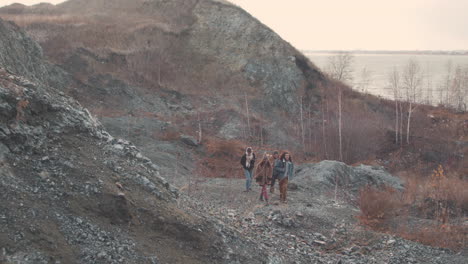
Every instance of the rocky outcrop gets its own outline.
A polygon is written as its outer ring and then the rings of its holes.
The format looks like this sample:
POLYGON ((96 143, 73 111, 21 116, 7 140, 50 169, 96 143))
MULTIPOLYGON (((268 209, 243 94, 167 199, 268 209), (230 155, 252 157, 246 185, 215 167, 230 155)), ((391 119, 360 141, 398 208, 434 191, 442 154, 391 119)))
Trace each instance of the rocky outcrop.
POLYGON ((326 193, 334 190, 336 184, 341 189, 347 190, 355 194, 357 194, 359 190, 367 185, 378 187, 385 186, 391 187, 397 190, 403 190, 403 184, 401 180, 388 172, 382 167, 369 166, 365 165, 360 165, 355 167, 347 165, 341 162, 335 161, 324 161, 314 164, 303 164, 296 170, 296 174, 292 181, 296 183, 302 188, 309 189, 315 193, 326 193))
POLYGON ((1 37, 0 48, 2 52, 15 48, 26 57, 10 62, 7 55, 2 53, 3 63, 9 70, 0 67, 0 200, 0 263, 232 263, 245 262, 260 263, 264 256, 254 253, 252 244, 239 237, 236 232, 219 226, 211 220, 188 214, 177 207, 176 200, 179 194, 159 173, 159 167, 146 157, 130 142, 112 137, 95 117, 75 100, 37 78, 29 79, 10 72, 30 69, 33 75, 40 73, 46 62, 40 61, 39 53, 26 53, 29 44, 35 44, 24 33, 0 20, 0 28, 7 29, 1 37))
MULTIPOLYGON (((104 114, 103 123, 113 134, 147 143, 140 146, 150 158, 157 158, 158 154, 149 149, 156 149, 158 144, 150 135, 138 136, 124 135, 119 128, 134 122, 136 127, 147 127, 161 119, 146 119, 130 114, 140 112, 155 113, 167 119, 179 114, 196 119, 197 112, 220 112, 231 108, 242 121, 245 117, 243 97, 247 95, 251 108, 252 127, 259 126, 258 118, 267 123, 278 117, 277 113, 287 113, 294 117, 298 112, 299 93, 304 93, 308 102, 315 102, 320 94, 315 88, 326 80, 322 73, 299 52, 270 29, 242 9, 226 1, 204 0, 200 1, 190 0, 161 1, 123 0, 109 2, 104 0, 71 0, 52 8, 46 13, 37 7, 21 8, 21 15, 32 14, 37 20, 23 25, 26 30, 39 41, 49 59, 59 64, 76 78, 77 82, 60 87, 96 114, 104 114), (180 93, 180 97, 174 99, 167 91, 180 93), (108 112, 118 113, 119 117, 109 116, 108 112), (126 116, 131 122, 125 123, 126 116), (59 15, 57 19, 47 19, 59 15)), ((223 123, 211 128, 206 136, 225 136, 231 139, 243 138, 243 129, 232 129, 227 133, 223 123)), ((270 130, 265 135, 265 141, 274 141, 286 132, 281 128, 270 130)), ((13 20, 19 11, 13 8, 0 9, 0 14, 13 20)), ((284 118, 284 128, 294 123, 288 118, 284 118)), ((181 130, 180 125, 171 125, 181 130)))
MULTIPOLYGON (((243 76, 252 86, 261 88, 267 99, 268 106, 273 106, 287 112, 297 113, 297 93, 308 80, 301 70, 296 61, 299 54, 291 45, 280 38, 277 34, 244 11, 230 4, 211 1, 200 1, 195 7, 193 11, 196 21, 190 29, 189 43, 192 48, 204 56, 217 59, 219 64, 224 65, 230 72, 242 72, 243 76)), ((320 79, 322 75, 317 71, 316 79, 320 79)))
POLYGON ((8 71, 27 78, 30 80, 56 87, 66 87, 70 82, 70 76, 58 67, 45 62, 43 55, 42 48, 14 23, 8 22, 2 22, 0 25, 0 67, 2 67, 8 71))

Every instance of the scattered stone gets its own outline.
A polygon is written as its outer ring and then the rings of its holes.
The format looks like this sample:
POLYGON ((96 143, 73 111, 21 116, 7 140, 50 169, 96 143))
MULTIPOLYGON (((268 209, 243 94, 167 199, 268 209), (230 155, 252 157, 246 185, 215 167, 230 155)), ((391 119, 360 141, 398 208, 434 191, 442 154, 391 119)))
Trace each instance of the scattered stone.
POLYGON ((322 245, 326 245, 326 242, 325 241, 317 240, 312 241, 316 244, 322 245))
POLYGON ((196 147, 197 145, 198 147, 198 143, 197 141, 194 137, 186 135, 181 135, 180 138, 181 141, 186 144, 190 146, 196 147))

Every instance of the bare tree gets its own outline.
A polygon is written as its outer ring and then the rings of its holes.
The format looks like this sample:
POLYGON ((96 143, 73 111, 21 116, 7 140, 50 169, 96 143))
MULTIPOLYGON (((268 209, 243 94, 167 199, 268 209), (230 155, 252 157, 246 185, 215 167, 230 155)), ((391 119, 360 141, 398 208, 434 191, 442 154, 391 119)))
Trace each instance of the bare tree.
POLYGON ((456 68, 453 78, 453 82, 451 92, 452 90, 452 94, 453 100, 452 98, 453 106, 454 108, 459 111, 466 111, 466 102, 468 91, 467 83, 468 75, 468 68, 463 69, 459 64, 456 68))
POLYGON ((305 131, 304 122, 303 105, 303 96, 300 96, 300 115, 301 131, 301 135, 303 150, 305 153, 305 146, 306 148, 305 141, 305 131))
POLYGON ((202 127, 201 123, 200 112, 197 112, 198 124, 198 143, 200 144, 202 141, 202 127))
POLYGON ((402 83, 406 93, 406 100, 408 103, 408 111, 407 128, 406 143, 409 144, 410 132, 410 127, 412 114, 415 109, 415 105, 419 96, 421 91, 422 79, 423 81, 421 68, 418 62, 412 59, 410 59, 407 64, 404 70, 403 75, 403 79, 402 83))
POLYGON ((340 161, 343 161, 343 156, 342 137, 342 89, 341 84, 338 88, 338 108, 339 112, 338 121, 339 139, 339 151, 340 161))
POLYGON ((340 52, 336 55, 328 57, 328 65, 327 67, 329 76, 336 80, 344 82, 350 84, 353 79, 352 73, 353 75, 353 68, 354 56, 349 52, 340 52))
POLYGON ((250 115, 248 101, 246 92, 244 92, 245 103, 247 119, 248 133, 247 133, 249 138, 251 135, 250 119, 250 115))
POLYGON ((399 123, 400 125, 399 118, 399 108, 400 92, 401 94, 400 87, 400 76, 398 70, 394 67, 392 71, 389 75, 389 85, 391 89, 393 92, 395 103, 395 143, 398 144, 399 140, 399 123))
POLYGON ((327 143, 327 139, 326 126, 327 120, 325 115, 326 113, 324 102, 324 100, 327 100, 326 97, 325 98, 321 100, 321 104, 322 120, 322 139, 324 154, 325 159, 328 159, 327 143))
POLYGON ((162 48, 158 48, 158 85, 160 86, 162 85, 161 78, 161 67, 164 60, 163 53, 164 55, 162 48))
POLYGON ((372 81, 372 72, 366 69, 368 68, 364 67, 361 71, 360 80, 357 87, 359 91, 363 93, 367 93, 372 81))
POLYGON ((453 69, 453 64, 451 60, 448 60, 446 64, 446 74, 444 77, 443 85, 441 90, 444 92, 445 92, 444 100, 442 103, 447 106, 450 106, 451 104, 450 99, 451 91, 451 87, 453 76, 452 78, 453 73, 451 72, 453 72, 452 67, 453 69))

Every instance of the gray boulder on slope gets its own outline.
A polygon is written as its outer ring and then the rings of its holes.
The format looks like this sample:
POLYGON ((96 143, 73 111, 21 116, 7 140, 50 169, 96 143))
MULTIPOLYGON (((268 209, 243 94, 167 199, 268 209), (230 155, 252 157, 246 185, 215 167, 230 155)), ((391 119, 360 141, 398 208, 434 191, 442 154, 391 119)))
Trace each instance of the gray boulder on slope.
POLYGON ((334 189, 336 182, 341 189, 345 188, 355 194, 362 188, 367 185, 376 186, 380 186, 385 185, 399 190, 403 190, 403 182, 398 178, 392 175, 382 167, 378 167, 365 165, 360 165, 356 167, 349 166, 342 162, 326 160, 315 164, 306 164, 299 166, 292 181, 296 183, 302 188, 310 189, 314 193, 324 193, 334 189))

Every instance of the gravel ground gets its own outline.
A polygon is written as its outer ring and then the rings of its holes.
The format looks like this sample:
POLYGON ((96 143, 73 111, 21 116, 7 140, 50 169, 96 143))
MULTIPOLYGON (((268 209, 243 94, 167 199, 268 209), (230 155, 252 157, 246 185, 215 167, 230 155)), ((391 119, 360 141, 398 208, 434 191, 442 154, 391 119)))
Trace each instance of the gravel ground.
MULTIPOLYGON (((270 194, 270 205, 259 201, 260 187, 255 186, 251 192, 244 192, 245 187, 243 179, 207 179, 181 189, 183 193, 179 199, 179 206, 196 214, 200 214, 207 218, 216 219, 220 225, 230 228, 247 239, 258 245, 258 249, 266 253, 270 258, 267 263, 316 263, 466 263, 467 257, 466 253, 458 253, 443 249, 434 248, 386 234, 379 233, 364 229, 358 222, 356 217, 359 212, 357 208, 343 201, 334 202, 333 197, 330 192, 325 192, 321 195, 312 194, 305 187, 289 191, 288 204, 279 203, 279 193, 270 194)), ((293 183, 301 185, 297 178, 293 183)))

